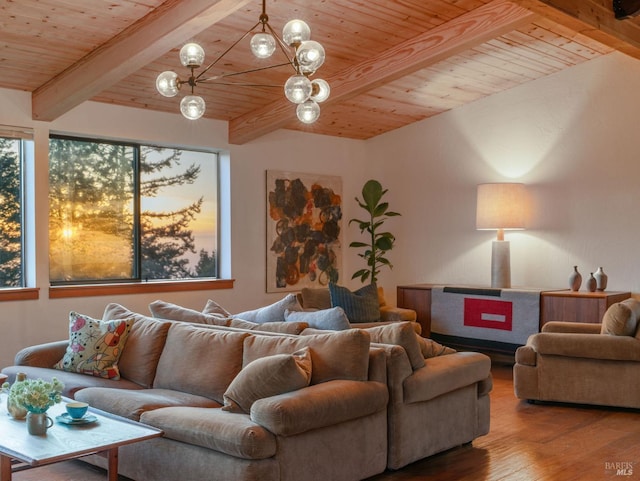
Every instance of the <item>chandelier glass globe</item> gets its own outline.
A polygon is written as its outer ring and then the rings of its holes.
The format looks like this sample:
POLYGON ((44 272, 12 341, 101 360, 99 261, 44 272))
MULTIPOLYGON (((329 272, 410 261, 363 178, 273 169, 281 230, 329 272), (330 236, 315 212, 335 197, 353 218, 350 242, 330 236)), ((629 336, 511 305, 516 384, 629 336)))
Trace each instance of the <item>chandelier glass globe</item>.
POLYGON ((275 52, 276 46, 276 41, 272 35, 268 33, 264 32, 260 32, 253 35, 250 42, 250 47, 253 53, 256 57, 261 59, 268 58, 275 52))
POLYGON ((206 105, 204 100, 201 96, 189 95, 183 98, 180 103, 180 110, 184 117, 191 120, 195 120, 200 118, 204 114, 206 105))
POLYGON ((325 51, 321 44, 312 40, 307 40, 300 43, 296 51, 296 55, 301 71, 305 73, 313 73, 324 63, 325 57, 325 51))
POLYGON ((285 95, 288 100, 296 104, 299 104, 307 100, 310 96, 312 92, 312 87, 311 82, 305 75, 294 75, 287 80, 284 87, 285 95))
POLYGON ((179 92, 180 86, 178 80, 178 76, 175 72, 171 71, 165 71, 158 75, 156 82, 156 88, 160 94, 166 97, 174 97, 179 92))
POLYGON ((327 81, 323 79, 315 79, 311 81, 312 87, 312 92, 309 98, 317 102, 324 102, 329 97, 330 93, 330 87, 327 81))
POLYGON ((310 39, 310 28, 307 23, 301 20, 295 19, 287 22, 283 28, 282 39, 287 45, 292 46, 298 45, 302 42, 310 39))
POLYGON ((180 60, 183 66, 191 68, 198 68, 204 63, 205 53, 202 47, 195 43, 186 43, 181 49, 179 53, 180 60))
POLYGON ((320 114, 320 107, 315 101, 311 100, 307 100, 297 106, 296 111, 297 116, 300 121, 306 124, 312 124, 319 118, 320 114))

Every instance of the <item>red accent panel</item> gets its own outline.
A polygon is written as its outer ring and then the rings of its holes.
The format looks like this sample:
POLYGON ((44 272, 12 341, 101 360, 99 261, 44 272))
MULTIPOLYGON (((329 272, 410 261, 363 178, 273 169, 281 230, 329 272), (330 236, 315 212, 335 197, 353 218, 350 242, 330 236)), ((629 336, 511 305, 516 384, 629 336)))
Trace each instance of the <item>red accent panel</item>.
POLYGON ((464 298, 464 325, 469 326, 485 328, 512 331, 512 315, 513 309, 512 302, 482 299, 464 298))

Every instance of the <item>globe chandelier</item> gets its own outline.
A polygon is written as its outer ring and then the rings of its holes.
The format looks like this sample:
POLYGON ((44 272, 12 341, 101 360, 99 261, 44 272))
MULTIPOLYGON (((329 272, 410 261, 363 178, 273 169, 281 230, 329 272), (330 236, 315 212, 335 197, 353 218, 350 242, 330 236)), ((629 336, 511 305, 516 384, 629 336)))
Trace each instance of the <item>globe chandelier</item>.
POLYGON ((195 88, 200 84, 208 83, 260 87, 268 85, 234 82, 229 82, 227 78, 255 72, 290 65, 295 73, 284 83, 284 93, 287 99, 297 105, 296 112, 298 119, 305 124, 315 123, 321 113, 319 104, 329 98, 330 88, 329 83, 322 79, 310 79, 325 61, 325 51, 321 44, 310 39, 310 27, 302 20, 290 20, 283 28, 282 37, 279 37, 269 23, 269 19, 266 13, 266 0, 262 0, 262 12, 257 23, 210 64, 200 72, 196 72, 204 63, 205 53, 203 48, 196 43, 188 43, 181 48, 179 55, 182 65, 190 70, 190 76, 185 80, 180 79, 177 73, 170 71, 164 71, 156 78, 156 87, 159 93, 166 97, 175 97, 185 84, 191 91, 181 99, 180 106, 181 113, 188 119, 195 120, 203 116, 206 108, 205 99, 195 94, 195 88), (238 72, 205 77, 206 73, 237 45, 251 34, 250 49, 256 58, 263 59, 269 58, 279 49, 284 55, 287 61, 267 66, 238 72))

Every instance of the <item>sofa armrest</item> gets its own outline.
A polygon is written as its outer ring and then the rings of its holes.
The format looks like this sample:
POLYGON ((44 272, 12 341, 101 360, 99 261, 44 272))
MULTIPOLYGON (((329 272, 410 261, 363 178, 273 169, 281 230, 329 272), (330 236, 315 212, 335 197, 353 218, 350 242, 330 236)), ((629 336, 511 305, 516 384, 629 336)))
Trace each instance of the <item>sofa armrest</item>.
POLYGON ((454 354, 450 354, 427 359, 424 367, 416 370, 404 380, 404 403, 410 403, 427 401, 442 395, 472 384, 484 381, 490 376, 491 362, 490 358, 484 354, 473 352, 459 352, 454 354))
POLYGON ((349 420, 367 416, 386 409, 388 401, 388 391, 383 383, 366 381, 334 380, 311 386, 292 392, 258 400, 252 405, 250 414, 251 420, 277 435, 284 436, 291 436, 311 430, 341 423, 349 420))
POLYGON ((410 321, 416 321, 417 318, 417 314, 415 310, 404 308, 389 306, 383 305, 385 306, 380 306, 380 313, 381 321, 391 322, 410 321))
POLYGON ((591 359, 598 359, 622 361, 640 361, 640 340, 629 336, 617 336, 574 333, 555 333, 543 332, 531 336, 527 344, 533 348, 540 355, 551 355, 591 359))
POLYGON ((66 351, 68 344, 68 339, 61 341, 56 341, 27 347, 21 350, 15 355, 14 364, 16 365, 51 368, 55 364, 62 359, 66 351))
POLYGON ((537 361, 536 352, 531 345, 525 345, 517 348, 515 354, 515 363, 520 365, 535 366, 537 361))
POLYGON ((586 323, 572 322, 552 321, 544 324, 542 328, 542 332, 553 332, 593 334, 600 334, 602 325, 598 323, 586 323))

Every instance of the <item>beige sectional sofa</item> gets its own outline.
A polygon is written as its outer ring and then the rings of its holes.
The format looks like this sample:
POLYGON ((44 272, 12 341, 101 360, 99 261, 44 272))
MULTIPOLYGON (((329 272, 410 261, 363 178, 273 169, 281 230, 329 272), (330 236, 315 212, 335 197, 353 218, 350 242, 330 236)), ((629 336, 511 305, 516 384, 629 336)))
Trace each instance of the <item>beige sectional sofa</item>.
MULTIPOLYGON (((155 426, 164 431, 164 437, 124 447, 120 450, 120 473, 137 481, 240 480, 360 480, 382 472, 387 468, 396 469, 423 457, 469 442, 489 431, 490 358, 478 353, 456 353, 418 337, 410 323, 397 323, 370 328, 306 335, 282 334, 154 319, 111 304, 106 310, 112 318, 136 318, 119 362, 120 380, 115 380, 50 369, 65 354, 67 340, 26 348, 16 355, 15 365, 2 370, 12 378, 18 372, 24 372, 30 377, 57 378, 65 383, 65 394, 90 403, 94 407, 155 426), (228 412, 228 396, 254 362, 303 351, 310 352, 311 374, 308 386, 256 399, 247 412, 228 412)), ((104 466, 104 459, 94 456, 88 461, 104 466)), ((248 382, 243 389, 255 392, 255 383, 248 382)))
POLYGON ((516 352, 514 370, 514 390, 518 398, 531 401, 547 401, 612 406, 630 408, 640 408, 640 325, 640 302, 632 298, 610 306, 604 315, 602 324, 563 322, 549 322, 544 325, 541 333, 530 336, 525 346, 521 346, 516 352))

